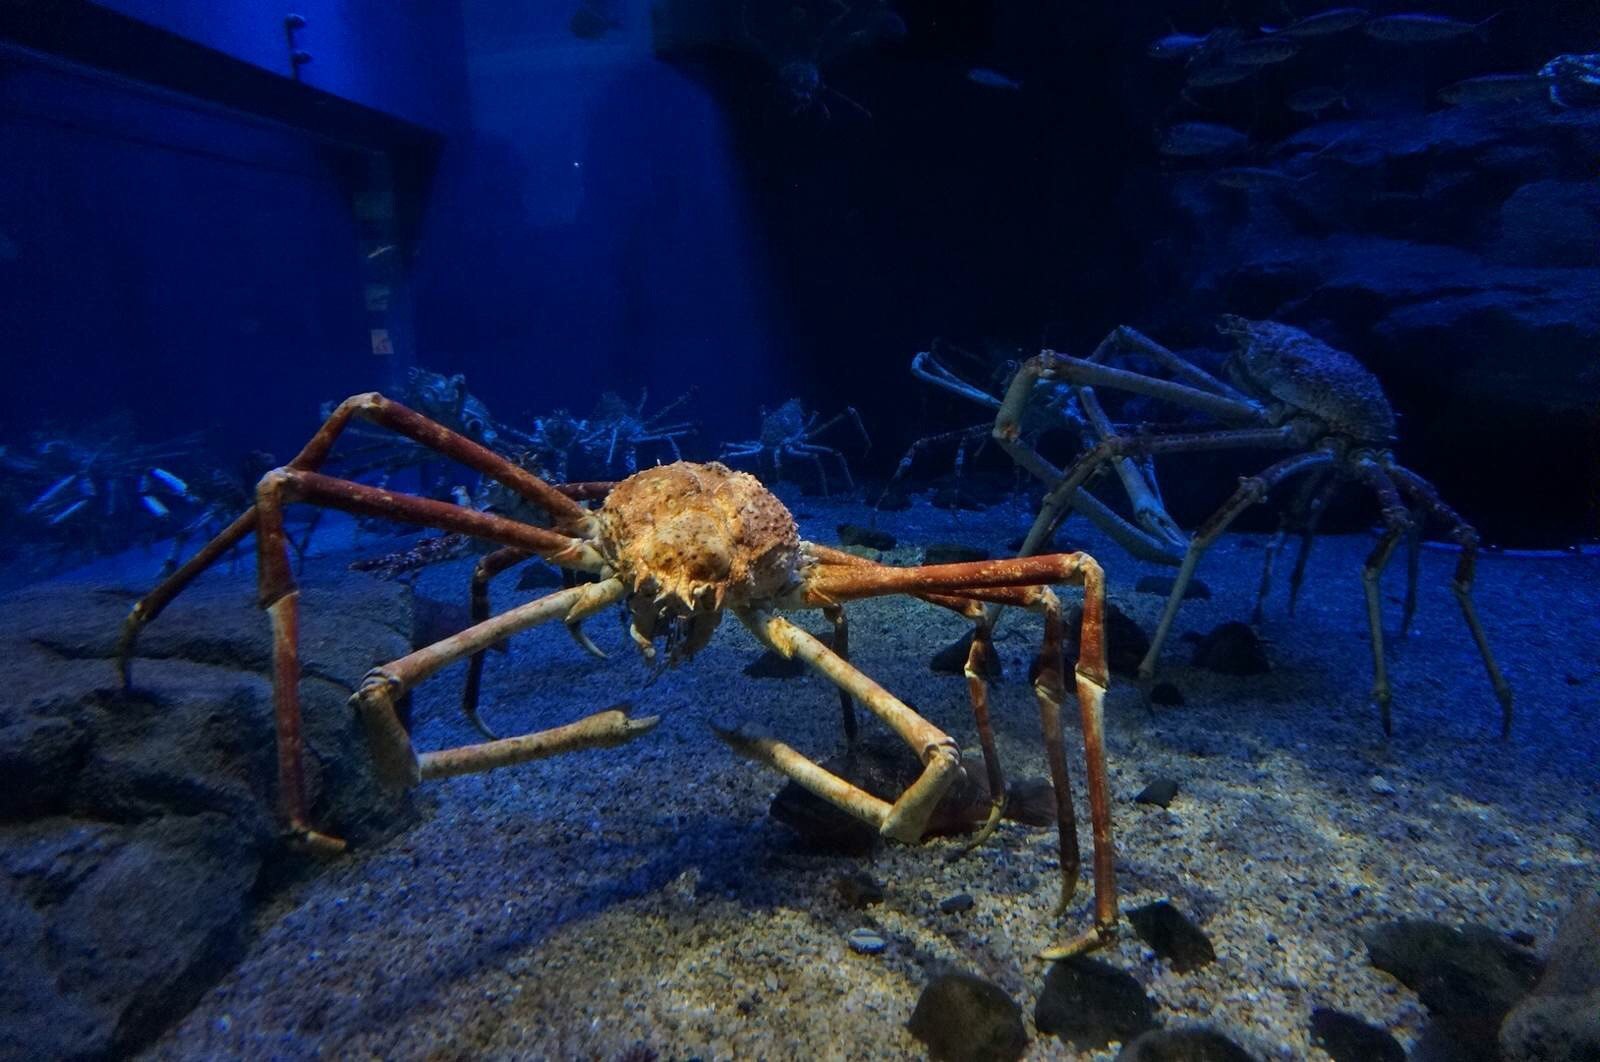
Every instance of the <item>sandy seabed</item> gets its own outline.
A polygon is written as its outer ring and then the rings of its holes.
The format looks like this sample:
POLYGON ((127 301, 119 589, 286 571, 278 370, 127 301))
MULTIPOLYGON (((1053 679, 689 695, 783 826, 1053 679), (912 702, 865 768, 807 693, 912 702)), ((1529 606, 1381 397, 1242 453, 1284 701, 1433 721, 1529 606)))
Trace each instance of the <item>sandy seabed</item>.
MULTIPOLYGON (((643 1044, 664 1059, 917 1058, 925 1054, 904 1026, 928 977, 953 966, 995 980, 1031 1015, 1047 969, 1034 953, 1089 923, 1089 887, 1058 920, 1055 833, 1008 824, 985 847, 951 863, 957 841, 886 847, 871 859, 806 854, 766 810, 782 778, 737 757, 711 734, 711 721, 744 721, 822 759, 843 747, 836 697, 820 678, 754 679, 740 673, 760 649, 731 621, 696 660, 653 681, 618 624, 589 623, 609 660, 588 658, 558 628, 530 631, 488 662, 484 716, 504 734, 548 727, 623 700, 663 723, 633 744, 424 786, 421 825, 289 889, 261 916, 250 952, 146 1058, 615 1058, 643 1044), (840 875, 866 870, 885 887, 885 901, 862 912, 845 907, 833 885, 840 875), (845 935, 868 925, 889 945, 875 956, 852 952, 845 935), (942 914, 939 901, 961 891, 976 898, 970 911, 942 914)), ((1371 538, 1339 535, 1318 541, 1298 614, 1290 619, 1280 581, 1260 629, 1275 669, 1240 679, 1191 668, 1182 634, 1250 616, 1264 537, 1228 534, 1199 570, 1214 596, 1184 603, 1159 676, 1182 689, 1184 706, 1152 709, 1133 681, 1115 679, 1106 706, 1121 905, 1169 899, 1210 935, 1217 961, 1177 975, 1129 930, 1099 957, 1137 978, 1168 1025, 1209 1022, 1261 1058, 1326 1058, 1309 1043, 1309 1013, 1321 1005, 1353 1012, 1413 1043, 1427 1018, 1417 996, 1369 965, 1360 932, 1380 921, 1409 916, 1530 933, 1541 951, 1574 895, 1600 884, 1600 558, 1483 558, 1475 598, 1518 703, 1512 739, 1498 740, 1499 710, 1447 584, 1455 555, 1426 549, 1415 630, 1390 646, 1396 733, 1385 742, 1367 695, 1372 677, 1359 574, 1371 538), (1132 802, 1158 776, 1177 779, 1181 793, 1167 810, 1132 802)), ((976 742, 963 680, 929 671, 928 657, 964 632, 961 619, 913 600, 889 599, 850 606, 853 661, 970 748, 976 742)), ((1000 750, 1011 776, 1044 774, 1036 709, 1023 675, 1041 634, 1036 616, 1010 615, 995 638, 1007 672, 992 694, 1000 750)), ((1019 505, 954 516, 921 503, 878 520, 906 546, 954 540, 1002 553, 1030 519, 1019 505)), ((1111 600, 1151 631, 1163 600, 1133 591, 1139 576, 1163 571, 1134 561, 1075 522, 1062 535, 1105 563, 1111 600)), ((417 745, 429 749, 476 740, 457 708, 459 665, 417 691, 417 745)), ((833 543, 839 522, 867 522, 860 504, 793 499, 805 536, 833 543)), ((429 571, 419 586, 432 596, 464 598, 468 561, 429 571)), ((1027 1058, 1113 1058, 1116 1048, 1081 1055, 1052 1037, 1035 1035, 1027 1058)), ((1392 635, 1402 580, 1398 563, 1385 587, 1392 635)), ((497 606, 529 599, 510 577, 496 595, 497 606)), ((1077 784, 1082 774, 1076 724, 1067 733, 1077 784)))

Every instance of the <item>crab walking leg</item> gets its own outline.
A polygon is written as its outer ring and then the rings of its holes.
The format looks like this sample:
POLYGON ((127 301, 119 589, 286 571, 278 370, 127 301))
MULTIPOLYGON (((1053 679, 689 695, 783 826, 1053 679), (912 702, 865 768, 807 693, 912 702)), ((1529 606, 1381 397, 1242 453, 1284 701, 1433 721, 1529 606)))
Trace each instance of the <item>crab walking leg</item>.
POLYGON ((1201 556, 1241 513, 1265 497, 1274 486, 1295 474, 1329 466, 1336 459, 1324 450, 1287 457, 1253 477, 1243 477, 1235 493, 1201 528, 1190 543, 1146 654, 1140 664, 1138 672, 1140 678, 1147 679, 1153 675, 1155 664, 1201 556))
POLYGON ((1362 578, 1374 665, 1373 699, 1379 709, 1381 725, 1386 737, 1392 733, 1391 706, 1392 692, 1388 681, 1385 654, 1380 590, 1381 578, 1401 537, 1406 534, 1409 524, 1408 513, 1391 479, 1374 460, 1365 457, 1357 465, 1357 475, 1377 494, 1386 530, 1364 564, 1362 578))
MULTIPOLYGON (((830 645, 834 653, 847 662, 849 658, 848 620, 844 608, 837 606, 831 606, 822 611, 833 627, 830 645)), ((847 746, 853 748, 858 738, 858 725, 854 702, 848 691, 842 688, 839 692, 843 727, 845 734, 847 746)))
POLYGON ((1457 512, 1441 499, 1431 484, 1410 470, 1398 465, 1390 465, 1388 470, 1406 492, 1420 501, 1442 521, 1451 527, 1451 536, 1462 550, 1452 580, 1452 587, 1464 619, 1483 660, 1487 674, 1502 709, 1501 737, 1509 736, 1513 715, 1513 693, 1496 662, 1471 598, 1478 541, 1477 533, 1457 512))
MULTIPOLYGON (((1113 466, 1124 487, 1137 523, 1150 535, 1168 547, 1175 554, 1187 546, 1187 537, 1167 512, 1157 495, 1151 479, 1147 479, 1143 470, 1129 456, 1119 455, 1113 459, 1113 466)), ((1116 429, 1103 409, 1092 387, 1083 386, 1076 389, 1077 398, 1098 440, 1102 442, 1117 436, 1116 429)))
MULTIPOLYGON (((489 618, 490 606, 488 591, 489 583, 495 576, 533 556, 532 552, 515 547, 504 547, 481 558, 474 568, 469 591, 470 616, 474 623, 479 623, 489 618)), ((487 727, 478 714, 481 680, 486 650, 479 650, 471 655, 462 696, 462 711, 469 721, 487 740, 498 740, 499 736, 487 727)))
POLYGON ((1294 617, 1308 558, 1323 515, 1341 485, 1339 474, 1335 474, 1312 500, 1306 523, 1302 530, 1294 566, 1290 575, 1290 588, 1288 606, 1289 616, 1294 617))
POLYGON ((774 741, 750 738, 738 732, 719 729, 718 734, 738 752, 771 765, 821 797, 876 827, 883 836, 911 844, 920 840, 934 809, 961 769, 959 751, 954 741, 863 673, 836 655, 822 642, 784 618, 760 611, 739 610, 737 615, 758 640, 787 659, 798 658, 857 699, 895 731, 916 752, 925 769, 893 805, 887 805, 840 779, 837 784, 815 785, 824 780, 810 771, 793 772, 792 750, 774 741))
POLYGON ((1309 477, 1304 481, 1294 503, 1281 513, 1278 529, 1264 550, 1263 564, 1252 613, 1252 622, 1258 624, 1262 621, 1265 603, 1269 593, 1276 559, 1287 539, 1292 522, 1298 517, 1303 527, 1309 516, 1309 508, 1311 501, 1324 486, 1325 480, 1332 475, 1332 471, 1325 471, 1309 477))
MULTIPOLYGON (((312 472, 323 465, 336 441, 356 417, 376 422, 498 481, 547 510, 562 530, 587 531, 593 518, 578 502, 500 455, 375 392, 354 395, 338 405, 284 470, 312 472)), ((135 603, 124 623, 117 652, 119 674, 124 688, 131 686, 131 662, 140 630, 159 615, 176 595, 257 527, 259 515, 253 506, 199 550, 197 554, 135 603)), ((365 515, 389 516, 380 510, 365 515)))
POLYGON ((655 717, 633 720, 614 710, 603 722, 592 716, 581 725, 417 756, 394 708, 399 698, 438 670, 470 654, 478 653, 509 636, 557 618, 574 623, 624 598, 627 590, 620 580, 613 578, 556 592, 486 620, 368 673, 351 700, 361 719, 381 779, 393 788, 407 788, 426 778, 491 769, 565 751, 602 737, 616 738, 615 744, 655 726, 655 717))
POLYGON ((1164 366, 1190 386, 1244 402, 1250 401, 1229 385, 1182 358, 1170 350, 1130 326, 1117 326, 1085 360, 1098 363, 1105 362, 1112 354, 1123 353, 1142 354, 1164 366))
POLYGON ((1406 539, 1407 562, 1405 591, 1399 635, 1402 640, 1409 636, 1416 608, 1422 544, 1422 534, 1426 516, 1425 507, 1419 504, 1410 513, 1410 524, 1406 539))
POLYGON ((1006 786, 993 733, 989 707, 987 676, 990 662, 995 657, 992 642, 992 623, 985 614, 975 625, 964 672, 984 760, 990 797, 990 811, 982 828, 956 855, 965 854, 986 842, 1000 822, 1006 804, 1006 786))

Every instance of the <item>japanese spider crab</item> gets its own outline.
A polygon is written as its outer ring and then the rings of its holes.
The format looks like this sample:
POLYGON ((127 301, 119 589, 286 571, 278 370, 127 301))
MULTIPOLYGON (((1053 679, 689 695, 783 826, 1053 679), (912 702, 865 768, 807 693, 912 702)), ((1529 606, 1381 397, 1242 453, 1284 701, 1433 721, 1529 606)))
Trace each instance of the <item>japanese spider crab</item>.
POLYGON ((798 398, 791 398, 773 411, 762 410, 759 438, 724 444, 719 460, 728 462, 754 457, 759 472, 769 460, 774 478, 782 476, 784 459, 809 459, 815 463, 821 492, 828 495, 827 476, 822 457, 830 456, 837 460, 848 488, 854 491, 854 483, 844 455, 836 449, 819 444, 815 440, 838 424, 847 420, 853 423, 869 450, 872 442, 855 407, 849 407, 819 424, 820 412, 807 413, 798 398))
POLYGON ((473 577, 474 626, 369 672, 353 697, 380 777, 394 786, 502 767, 577 749, 618 745, 651 730, 659 721, 612 708, 553 729, 418 755, 395 707, 408 690, 455 660, 474 658, 463 707, 475 718, 478 668, 485 650, 516 632, 559 618, 583 647, 597 652, 580 630, 581 621, 618 602, 631 614, 630 637, 648 660, 664 642, 667 663, 683 662, 705 645, 728 610, 761 642, 786 658, 799 658, 839 688, 850 733, 856 698, 917 752, 923 772, 892 805, 855 787, 779 741, 728 728, 717 731, 738 753, 768 765, 892 839, 915 843, 961 768, 957 743, 849 663, 844 601, 904 593, 972 618, 977 624, 966 670, 992 794, 1005 792, 988 717, 985 663, 992 650, 985 604, 1019 605, 1043 615, 1044 634, 1034 688, 1055 792, 1060 836, 1063 910, 1076 887, 1080 856, 1061 731, 1063 618, 1050 584, 1082 585, 1084 605, 1075 687, 1084 732, 1093 841, 1094 925, 1046 955, 1059 956, 1091 950, 1112 939, 1116 923, 1110 815, 1102 723, 1107 673, 1103 632, 1104 584, 1099 564, 1083 553, 909 568, 886 567, 800 539, 792 515, 755 477, 717 464, 676 463, 652 468, 617 483, 596 511, 479 444, 374 392, 343 401, 293 461, 261 478, 253 506, 131 609, 117 650, 122 683, 127 687, 138 634, 197 575, 251 532, 257 536, 259 601, 271 618, 280 810, 292 842, 315 853, 337 854, 345 842, 316 830, 308 820, 301 754, 298 637, 299 596, 284 532, 284 508, 299 502, 469 534, 502 546, 481 561, 473 577), (351 422, 370 422, 492 478, 551 515, 550 528, 439 501, 392 492, 319 473, 332 447, 351 422), (532 557, 599 577, 490 617, 486 590, 494 575, 532 557), (819 608, 835 627, 830 645, 777 613, 819 608))
MULTIPOLYGON (((1320 514, 1340 485, 1355 480, 1376 494, 1385 531, 1365 562, 1363 580, 1374 669, 1373 696, 1385 734, 1392 732, 1379 581, 1401 537, 1412 534, 1402 631, 1408 629, 1414 611, 1420 532, 1428 516, 1445 526, 1461 551, 1451 586, 1502 710, 1502 735, 1510 733, 1513 695, 1493 656, 1470 596, 1479 537, 1473 528, 1442 500, 1430 482, 1396 462, 1391 448, 1397 419, 1376 377, 1349 355, 1292 326, 1228 315, 1220 318, 1218 330, 1238 344, 1226 365, 1233 387, 1129 327, 1116 328, 1086 360, 1047 351, 1025 363, 1013 380, 993 429, 1002 446, 1027 457, 1017 443, 1022 412, 1038 381, 1060 381, 1073 387, 1086 408, 1094 408, 1094 387, 1105 387, 1168 401, 1208 415, 1223 426, 1213 430, 1123 433, 1108 432, 1056 481, 1020 551, 1026 556, 1047 539, 1086 481, 1107 463, 1134 456, 1241 448, 1264 448, 1299 451, 1248 477, 1188 542, 1175 582, 1139 671, 1149 679, 1200 557, 1242 512, 1265 498, 1275 486, 1297 475, 1310 474, 1295 508, 1306 510, 1299 554, 1291 580, 1291 610, 1320 514), (1171 371, 1176 380, 1114 367, 1106 362, 1115 355, 1140 355, 1171 371)), ((1256 603, 1257 618, 1270 582, 1273 559, 1289 532, 1287 516, 1267 551, 1256 603)))

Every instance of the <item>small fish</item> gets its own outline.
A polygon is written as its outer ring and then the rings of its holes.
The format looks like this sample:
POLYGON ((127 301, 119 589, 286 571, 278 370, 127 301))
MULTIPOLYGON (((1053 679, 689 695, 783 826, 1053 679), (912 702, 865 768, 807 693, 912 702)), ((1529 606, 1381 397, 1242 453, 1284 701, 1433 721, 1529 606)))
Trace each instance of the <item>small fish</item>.
POLYGON ((1305 177, 1293 177, 1278 170, 1261 167, 1235 167, 1218 171, 1212 178, 1219 185, 1233 189, 1246 190, 1286 187, 1303 181, 1305 177))
MULTIPOLYGON (((790 781, 773 797, 769 811, 773 818, 797 832, 814 849, 842 852, 868 852, 880 842, 877 831, 790 781)), ((910 749, 891 737, 862 738, 852 750, 824 761, 822 767, 880 799, 893 801, 921 775, 922 767, 910 749)), ((928 837, 974 832, 984 824, 991 804, 983 766, 967 760, 964 771, 936 805, 924 835, 928 837)), ((1056 824, 1054 790, 1046 779, 1025 779, 1008 783, 1003 818, 1039 829, 1056 824)))
POLYGON ((25 511, 31 513, 46 505, 54 498, 69 487, 79 477, 76 472, 65 476, 54 483, 32 501, 25 511))
POLYGON ((967 79, 974 83, 985 87, 1013 91, 1021 90, 1022 86, 1020 82, 990 68, 977 67, 967 70, 967 79))
POLYGON ((1207 157, 1233 153, 1244 149, 1249 143, 1247 135, 1228 126, 1204 122, 1191 122, 1171 126, 1162 137, 1160 148, 1162 154, 1178 157, 1207 157))
POLYGON ((1187 59, 1194 55, 1206 41, 1208 37, 1178 33, 1173 33, 1151 42, 1145 51, 1148 58, 1162 61, 1187 59))
POLYGON ((1284 62, 1298 54, 1300 46, 1296 41, 1276 36, 1269 36, 1241 42, 1229 47, 1224 54, 1227 64, 1238 67, 1258 67, 1284 62))
POLYGON ((152 495, 146 494, 140 494, 141 503, 147 511, 157 518, 167 518, 170 514, 169 509, 158 499, 152 495))
POLYGON ((1544 79, 1535 74, 1492 74, 1462 80, 1447 86, 1439 92, 1439 98, 1449 105, 1466 105, 1525 102, 1545 98, 1547 85, 1544 79))
POLYGON ((1419 13, 1404 13, 1376 17, 1364 23, 1363 30, 1371 38, 1390 43, 1416 44, 1449 41, 1480 31, 1496 15, 1475 23, 1444 16, 1419 13))
POLYGON ((61 512, 57 514, 48 521, 50 526, 54 526, 58 525, 69 518, 88 504, 88 499, 84 498, 79 500, 61 512))
POLYGON ((1187 85, 1191 88, 1202 88, 1223 86, 1237 83, 1252 77, 1256 72, 1255 68, 1244 66, 1234 66, 1223 63, 1198 68, 1189 74, 1187 85))
POLYGON ((1356 28, 1367 22, 1371 16, 1367 10, 1353 7, 1331 9, 1304 17, 1277 31, 1278 35, 1304 39, 1330 35, 1356 28))
POLYGON ((190 492, 186 482, 174 474, 159 467, 154 467, 149 470, 149 476, 159 482, 174 494, 184 497, 190 497, 190 492))
POLYGON ((1316 116, 1326 110, 1336 107, 1347 106, 1343 93, 1336 89, 1326 86, 1316 86, 1297 91, 1289 95, 1284 101, 1291 111, 1316 116))

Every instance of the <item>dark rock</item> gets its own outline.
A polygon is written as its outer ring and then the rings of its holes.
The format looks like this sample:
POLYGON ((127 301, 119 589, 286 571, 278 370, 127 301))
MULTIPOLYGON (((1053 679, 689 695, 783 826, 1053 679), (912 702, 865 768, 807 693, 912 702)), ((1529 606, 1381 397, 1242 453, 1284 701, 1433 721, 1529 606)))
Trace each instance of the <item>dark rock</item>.
POLYGON ((1221 674, 1244 676, 1264 673, 1271 669, 1263 645, 1253 629, 1247 624, 1237 621, 1229 621, 1219 625, 1200 639, 1196 645, 1192 660, 1193 664, 1221 674))
POLYGON ((908 510, 912 504, 911 492, 901 483, 892 484, 883 491, 875 506, 876 510, 895 512, 908 510))
MULTIPOLYGON (((775 795, 768 812, 798 835, 802 844, 810 850, 860 855, 874 850, 880 838, 876 830, 791 781, 775 795)), ((851 750, 822 762, 823 767, 882 800, 895 801, 921 774, 922 766, 910 748, 896 738, 877 734, 858 741, 851 750)), ((970 762, 933 811, 925 836, 937 836, 972 832, 985 823, 991 806, 984 769, 970 762)), ((1040 828, 1055 825, 1054 793, 1046 779, 1023 779, 1008 783, 1004 819, 1040 828)))
POLYGON ((1540 180, 1523 185, 1500 206, 1498 237, 1488 250, 1488 258, 1497 264, 1540 268, 1600 266, 1600 241, 1593 238, 1600 227, 1600 190, 1593 181, 1540 180))
POLYGON ((1559 928, 1547 958, 1545 971, 1530 995, 1514 1006, 1505 1019, 1498 1034, 1501 1051, 1507 1062, 1593 1062, 1600 1057, 1600 894, 1582 898, 1559 928))
POLYGON ((1533 987, 1543 968, 1538 958, 1485 927, 1471 925, 1459 928, 1421 920, 1405 920, 1378 925, 1363 934, 1373 966, 1386 971, 1417 993, 1434 1017, 1457 1041, 1493 1044, 1505 1013, 1533 987))
POLYGON ((1406 1062, 1406 1052, 1391 1034, 1352 1015, 1328 1008, 1317 1008, 1312 1013, 1311 1024, 1312 1042, 1327 1052, 1335 1062, 1406 1062))
MULTIPOLYGON (((937 673, 945 674, 964 675, 966 664, 975 632, 969 629, 965 634, 936 653, 930 660, 930 669, 937 673)), ((1003 666, 997 652, 991 652, 986 655, 985 677, 995 680, 1003 676, 1003 666)))
MULTIPOLYGON (((1174 576, 1164 575, 1145 575, 1136 582, 1136 592, 1157 595, 1163 598, 1169 597, 1175 585, 1176 580, 1174 576)), ((1192 577, 1185 589, 1183 600, 1198 599, 1209 599, 1212 593, 1204 582, 1192 577)))
POLYGON ((1175 798, 1179 791, 1179 785, 1176 780, 1168 778, 1159 778, 1151 782, 1134 798, 1136 803, 1155 805, 1164 808, 1168 807, 1175 798))
MULTIPOLYGON (((463 603, 442 601, 414 592, 412 600, 412 625, 411 644, 413 649, 425 647, 450 637, 475 624, 469 607, 463 603)), ((495 651, 505 654, 509 649, 509 639, 504 639, 490 647, 495 651)))
POLYGON ((962 913, 971 909, 975 901, 971 894, 965 893, 958 893, 950 896, 941 901, 938 906, 940 911, 947 914, 962 913))
POLYGON ((1214 949, 1206 935, 1180 911, 1169 902, 1164 900, 1128 910, 1127 917, 1138 936, 1179 973, 1186 973, 1209 964, 1215 959, 1214 949))
POLYGON ((787 659, 775 651, 768 649, 741 670, 748 677, 786 679, 795 678, 805 674, 808 669, 806 664, 797 657, 787 659))
MULTIPOLYGON (((1131 677, 1137 675, 1139 665, 1149 647, 1149 637, 1140 626, 1112 602, 1106 601, 1104 628, 1109 668, 1113 674, 1131 677)), ((1065 617, 1064 654, 1069 666, 1077 660, 1082 616, 1081 605, 1069 609, 1065 617)))
POLYGON ((840 544, 846 546, 859 546, 881 551, 894 549, 897 541, 893 535, 874 529, 848 523, 838 525, 837 530, 840 544))
POLYGON ((1117 1062, 1254 1062, 1252 1056, 1222 1033, 1203 1027, 1152 1030, 1143 1034, 1123 1047, 1116 1057, 1117 1062))
POLYGON ((989 559, 990 555, 987 551, 976 547, 955 543, 935 543, 925 547, 923 551, 923 564, 934 565, 975 562, 989 559))
POLYGON ((834 883, 835 891, 841 902, 848 908, 859 910, 883 902, 885 894, 883 888, 871 875, 858 871, 840 876, 834 883))
POLYGON ((523 565, 519 572, 516 589, 521 590, 532 590, 562 586, 562 572, 549 564, 534 560, 523 565))
POLYGON ((1183 706, 1186 702, 1182 692, 1175 684, 1166 681, 1154 684, 1149 695, 1151 703, 1158 705, 1170 707, 1183 706))
POLYGON ((1128 974, 1103 962, 1082 957, 1052 963, 1036 1005, 1035 1024, 1040 1033, 1056 1036, 1081 1051, 1104 1047, 1114 1041, 1128 1041, 1155 1026, 1153 1006, 1138 982, 1128 974))
POLYGON ((930 1058, 940 1062, 1011 1062, 1021 1056, 1029 1042, 1020 1008, 999 986, 975 975, 949 972, 935 978, 923 989, 907 1027, 910 1033, 927 1047, 930 1058))
MULTIPOLYGON (((112 655, 130 595, 70 584, 35 587, 0 603, 0 758, 0 965, 10 981, 0 1012, 0 1057, 101 1057, 131 1053, 186 1010, 240 956, 254 912, 291 869, 308 866, 284 847, 276 818, 276 758, 268 668, 271 655, 270 625, 255 604, 254 578, 242 574, 197 582, 143 633, 129 694, 115 688, 112 655)), ((405 822, 409 804, 379 787, 347 697, 369 668, 409 652, 412 629, 408 589, 356 573, 302 589, 302 694, 308 790, 317 826, 358 843, 382 838, 405 822)))

